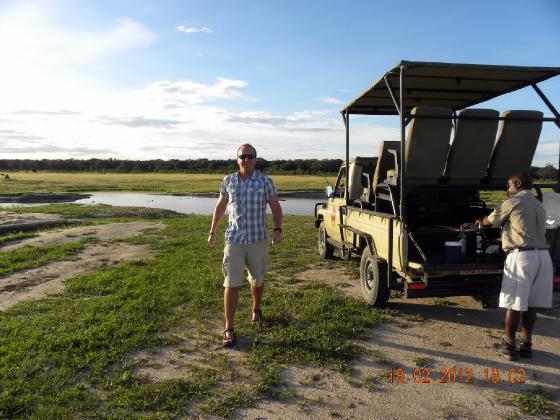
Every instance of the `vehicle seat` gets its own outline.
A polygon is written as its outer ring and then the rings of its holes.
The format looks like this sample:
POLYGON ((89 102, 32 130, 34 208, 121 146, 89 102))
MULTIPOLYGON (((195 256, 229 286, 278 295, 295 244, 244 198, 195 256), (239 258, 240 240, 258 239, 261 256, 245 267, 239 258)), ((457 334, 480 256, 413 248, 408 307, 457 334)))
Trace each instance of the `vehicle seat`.
MULTIPOLYGON (((439 182, 442 176, 448 151, 452 124, 451 119, 452 110, 448 108, 420 106, 412 109, 411 115, 425 118, 413 118, 408 131, 405 146, 405 170, 408 185, 416 185, 435 184, 439 182), (429 118, 431 117, 444 117, 442 118, 429 118)), ((398 178, 397 164, 394 171, 387 173, 387 183, 396 185, 398 178)), ((395 153, 396 158, 399 153, 395 153)))
POLYGON ((543 113, 539 111, 521 110, 513 110, 503 112, 503 119, 492 153, 488 170, 488 179, 490 183, 497 184, 504 184, 511 175, 523 171, 529 172, 542 127, 542 121, 543 113), (515 119, 528 119, 523 121, 515 119))
POLYGON ((395 160, 394 155, 388 151, 391 150, 400 151, 400 141, 381 141, 379 147, 379 151, 377 163, 373 174, 372 185, 372 189, 375 191, 376 186, 381 183, 386 181, 385 180, 388 172, 395 169, 395 160))
POLYGON ((362 182, 363 166, 356 163, 352 164, 350 167, 349 181, 348 190, 349 196, 349 200, 352 201, 359 199, 362 193, 363 188, 362 187, 362 182))
POLYGON ((478 184, 485 176, 496 135, 498 124, 498 111, 490 109, 466 109, 459 112, 459 117, 480 118, 484 119, 459 119, 457 123, 454 138, 448 153, 446 163, 444 174, 450 184, 478 184))

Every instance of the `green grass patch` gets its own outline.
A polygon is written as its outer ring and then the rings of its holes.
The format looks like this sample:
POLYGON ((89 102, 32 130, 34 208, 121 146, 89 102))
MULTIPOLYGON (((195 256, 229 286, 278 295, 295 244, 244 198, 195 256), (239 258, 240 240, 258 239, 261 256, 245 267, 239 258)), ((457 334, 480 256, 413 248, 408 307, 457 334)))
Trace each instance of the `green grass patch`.
POLYGON ((560 418, 560 406, 550 401, 551 396, 540 386, 537 386, 527 392, 518 393, 511 396, 509 400, 518 408, 521 413, 535 415, 541 414, 556 419, 560 418))
POLYGON ((367 352, 367 357, 371 360, 383 365, 387 365, 391 364, 391 361, 377 349, 372 349, 367 352))
POLYGON ((36 237, 38 236, 38 234, 34 232, 14 232, 16 233, 11 233, 3 235, 0 236, 0 245, 5 245, 11 242, 18 241, 24 239, 36 237))
POLYGON ((55 261, 59 261, 73 259, 86 243, 91 243, 93 239, 86 239, 81 241, 47 246, 26 246, 13 250, 11 250, 0 253, 0 276, 5 276, 21 270, 39 267, 48 263, 55 261))
POLYGON ((365 376, 361 378, 361 385, 371 391, 374 390, 379 383, 380 382, 380 378, 376 376, 368 375, 370 376, 365 376))
POLYGON ((419 368, 423 368, 432 365, 433 362, 432 359, 424 357, 416 357, 412 359, 412 360, 415 366, 419 368))
POLYGON ((83 221, 85 218, 89 224, 93 224, 114 222, 130 220, 131 218, 152 219, 158 219, 162 217, 167 217, 180 216, 171 211, 153 208, 112 206, 101 204, 94 205, 72 204, 47 204, 45 205, 29 207, 21 206, 15 206, 10 208, 10 212, 21 213, 27 213, 31 212, 38 213, 55 213, 67 219, 72 219, 72 223, 76 224, 75 218, 83 221))
POLYGON ((457 306, 457 303, 454 302, 450 300, 443 298, 434 298, 432 302, 432 305, 437 306, 457 306))

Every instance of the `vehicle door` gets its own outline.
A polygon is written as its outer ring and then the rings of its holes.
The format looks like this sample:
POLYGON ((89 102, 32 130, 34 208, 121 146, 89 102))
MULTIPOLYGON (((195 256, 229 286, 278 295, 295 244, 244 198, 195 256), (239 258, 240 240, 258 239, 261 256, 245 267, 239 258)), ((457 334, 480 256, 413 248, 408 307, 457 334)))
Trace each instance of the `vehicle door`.
POLYGON ((345 195, 347 179, 347 172, 345 167, 342 167, 339 172, 333 192, 328 199, 328 213, 325 217, 325 227, 329 236, 336 240, 340 241, 340 224, 344 222, 341 218, 341 207, 345 209, 346 202, 345 195))

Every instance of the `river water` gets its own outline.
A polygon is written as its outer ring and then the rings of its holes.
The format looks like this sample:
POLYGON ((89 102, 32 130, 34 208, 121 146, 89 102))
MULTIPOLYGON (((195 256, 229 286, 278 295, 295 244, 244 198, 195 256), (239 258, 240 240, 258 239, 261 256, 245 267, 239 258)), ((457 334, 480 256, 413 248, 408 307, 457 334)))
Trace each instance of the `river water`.
MULTIPOLYGON (((164 195, 152 193, 138 192, 91 192, 89 198, 74 201, 74 203, 81 204, 105 204, 115 206, 130 206, 156 208, 171 210, 179 213, 207 215, 212 213, 218 197, 164 195)), ((299 215, 313 215, 315 202, 325 201, 319 198, 291 198, 293 197, 284 198, 280 197, 280 202, 284 214, 299 215)), ((0 207, 7 207, 16 205, 21 206, 32 206, 40 204, 26 204, 0 203, 0 207)))

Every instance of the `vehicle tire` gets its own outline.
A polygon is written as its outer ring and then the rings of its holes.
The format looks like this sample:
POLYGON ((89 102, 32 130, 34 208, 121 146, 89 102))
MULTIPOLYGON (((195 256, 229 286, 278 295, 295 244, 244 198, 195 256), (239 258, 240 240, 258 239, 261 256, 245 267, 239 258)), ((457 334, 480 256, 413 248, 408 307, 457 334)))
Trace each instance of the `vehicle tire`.
POLYGON ((334 248, 327 240, 328 236, 325 229, 324 222, 321 222, 319 227, 318 236, 318 248, 319 254, 322 259, 332 259, 334 254, 334 248))
POLYGON ((379 260, 376 256, 371 254, 369 247, 366 246, 362 254, 360 266, 360 281, 363 298, 368 305, 376 307, 385 307, 388 301, 390 293, 387 283, 387 266, 386 262, 379 260))

